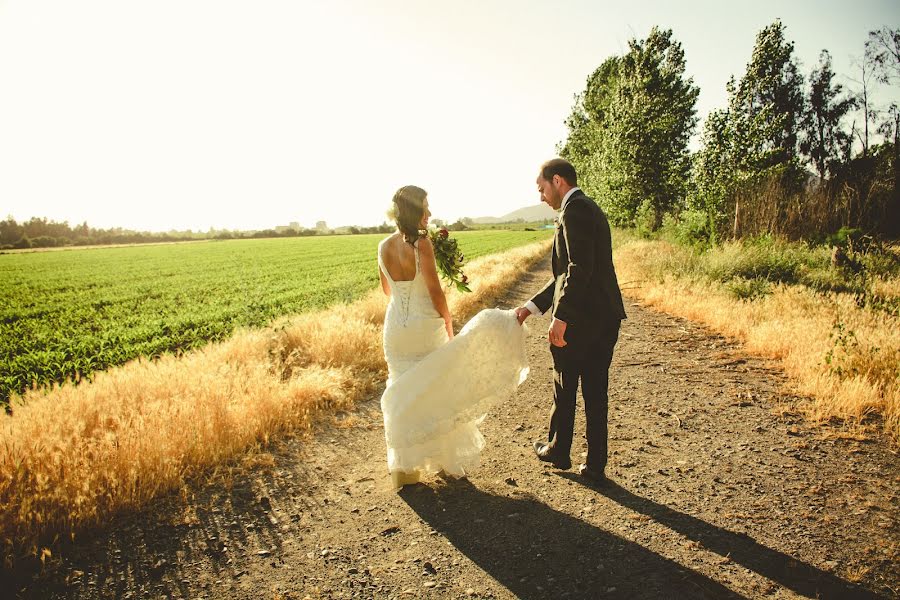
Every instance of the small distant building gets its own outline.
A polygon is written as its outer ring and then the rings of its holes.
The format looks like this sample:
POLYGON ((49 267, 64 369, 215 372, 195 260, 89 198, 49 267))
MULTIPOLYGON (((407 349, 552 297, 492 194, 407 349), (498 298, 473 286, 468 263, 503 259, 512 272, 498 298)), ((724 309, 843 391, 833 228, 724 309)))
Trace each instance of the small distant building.
POLYGON ((289 228, 294 230, 296 231, 300 231, 301 229, 299 222, 292 222, 289 224, 289 228))
POLYGON ((315 226, 316 230, 321 231, 327 231, 328 229, 327 223, 324 221, 317 221, 315 226))

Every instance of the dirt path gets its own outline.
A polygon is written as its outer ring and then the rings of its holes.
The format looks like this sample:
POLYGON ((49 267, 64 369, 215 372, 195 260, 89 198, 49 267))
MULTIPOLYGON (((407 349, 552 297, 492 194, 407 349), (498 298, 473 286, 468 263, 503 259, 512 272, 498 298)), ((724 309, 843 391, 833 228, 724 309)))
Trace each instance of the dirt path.
MULTIPOLYGON (((17 585, 18 596, 74 598, 596 598, 691 598, 896 597, 900 592, 898 505, 900 459, 883 441, 861 442, 836 438, 826 429, 808 427, 787 408, 792 400, 781 395, 782 376, 765 362, 742 355, 739 346, 690 323, 630 304, 611 371, 609 488, 593 489, 574 474, 540 464, 531 453, 531 440, 544 437, 552 391, 550 359, 544 337, 548 318, 529 319, 531 375, 516 395, 489 415, 482 428, 488 441, 481 468, 467 481, 435 481, 393 493, 385 470, 384 443, 377 397, 308 438, 282 443, 272 461, 236 475, 229 484, 202 489, 186 507, 176 498, 163 499, 153 511, 114 520, 107 532, 79 543, 41 579, 17 585)), ((543 261, 500 304, 509 308, 522 302, 546 280, 549 264, 543 261)), ((584 449, 582 413, 579 409, 573 457, 576 466, 584 449)))

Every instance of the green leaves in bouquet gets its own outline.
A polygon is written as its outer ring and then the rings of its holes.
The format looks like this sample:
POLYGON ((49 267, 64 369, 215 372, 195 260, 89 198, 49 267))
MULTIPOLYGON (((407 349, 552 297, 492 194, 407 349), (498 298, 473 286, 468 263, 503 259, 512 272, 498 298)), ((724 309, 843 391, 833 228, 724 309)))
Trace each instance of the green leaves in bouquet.
POLYGON ((433 245, 437 267, 443 277, 450 284, 454 285, 459 292, 472 292, 468 284, 468 277, 461 271, 466 259, 458 247, 458 241, 450 237, 447 229, 441 228, 439 229, 430 229, 428 233, 433 245))

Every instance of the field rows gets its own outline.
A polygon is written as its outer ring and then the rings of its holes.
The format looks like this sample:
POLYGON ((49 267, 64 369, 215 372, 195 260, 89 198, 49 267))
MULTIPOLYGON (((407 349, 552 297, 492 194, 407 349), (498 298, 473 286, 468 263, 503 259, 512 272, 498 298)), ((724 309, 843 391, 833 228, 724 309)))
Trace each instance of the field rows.
MULTIPOLYGON (((229 336, 237 327, 260 327, 285 314, 298 313, 356 299, 379 283, 374 254, 383 234, 372 235, 225 241, 0 255, 0 404, 30 386, 79 378, 138 357, 155 357, 164 353, 184 351, 229 336)), ((480 231, 455 233, 468 260, 549 237, 549 232, 480 231)))

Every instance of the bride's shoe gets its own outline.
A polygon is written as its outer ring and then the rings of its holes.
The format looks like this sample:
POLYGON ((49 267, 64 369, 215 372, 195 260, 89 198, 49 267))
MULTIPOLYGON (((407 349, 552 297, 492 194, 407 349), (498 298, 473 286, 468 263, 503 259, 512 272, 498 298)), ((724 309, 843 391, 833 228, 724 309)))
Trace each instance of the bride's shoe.
POLYGON ((394 488, 401 488, 406 485, 412 485, 421 482, 421 474, 418 470, 410 473, 400 471, 393 471, 391 474, 392 481, 394 488))
POLYGON ((468 479, 468 475, 464 472, 460 475, 453 475, 446 472, 445 470, 441 469, 438 474, 438 475, 443 481, 448 482, 466 480, 468 479))

